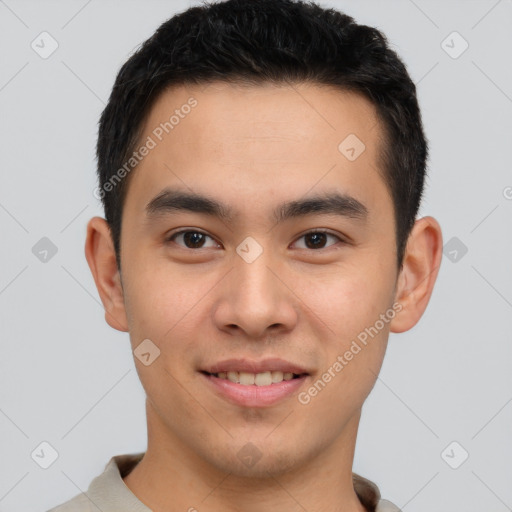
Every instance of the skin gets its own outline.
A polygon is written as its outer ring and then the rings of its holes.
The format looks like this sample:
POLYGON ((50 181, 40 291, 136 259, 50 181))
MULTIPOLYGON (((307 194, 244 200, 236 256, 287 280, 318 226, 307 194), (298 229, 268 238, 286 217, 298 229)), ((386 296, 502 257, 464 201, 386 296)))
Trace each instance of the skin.
POLYGON ((199 104, 144 158, 130 177, 123 215, 121 242, 122 276, 118 271, 108 225, 100 216, 89 220, 85 252, 111 327, 129 333, 133 351, 146 338, 159 347, 160 355, 149 367, 133 358, 147 397, 148 446, 145 457, 123 481, 142 502, 156 512, 185 510, 212 511, 364 511, 352 486, 352 464, 362 405, 374 385, 385 354, 389 332, 403 332, 417 324, 429 301, 441 260, 442 238, 438 222, 430 216, 417 220, 408 241, 403 267, 398 270, 392 199, 380 172, 378 151, 382 133, 373 105, 360 95, 314 85, 254 86, 214 83, 206 87, 175 87, 163 93, 154 105, 146 121, 141 141, 193 95, 199 104), (304 366, 311 373, 299 391, 307 390, 350 346, 352 341, 395 304, 402 310, 305 406, 293 396, 265 408, 237 406, 214 393, 198 369, 234 356, 257 360, 275 356, 304 366), (270 214, 277 204, 316 193, 334 191, 349 194, 368 208, 366 220, 317 213, 277 224, 270 214), (145 205, 168 185, 203 194, 225 203, 237 212, 231 225, 203 213, 179 212, 148 219, 145 205), (349 161, 338 149, 338 144, 354 132, 367 148, 355 161, 349 161), (249 264, 236 253, 236 247, 249 235, 264 249, 256 260, 249 264), (203 248, 188 248, 182 236, 167 242, 169 235, 186 228, 207 233, 203 248), (322 248, 308 248, 304 233, 323 229, 341 238, 327 237, 322 248), (250 468, 236 454, 249 442, 257 447, 262 457, 250 468))

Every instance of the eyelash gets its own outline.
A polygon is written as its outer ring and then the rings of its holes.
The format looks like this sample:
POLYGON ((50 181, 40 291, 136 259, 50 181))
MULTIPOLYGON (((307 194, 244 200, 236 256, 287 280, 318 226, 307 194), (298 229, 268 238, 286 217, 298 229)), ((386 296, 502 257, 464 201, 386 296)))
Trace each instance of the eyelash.
MULTIPOLYGON (((186 229, 174 233, 167 237, 165 241, 167 243, 172 242, 177 243, 173 240, 178 236, 187 233, 199 233, 204 235, 214 240, 216 240, 206 233, 196 229, 186 229)), ((302 234, 297 240, 298 240, 312 234, 323 234, 337 238, 340 243, 347 243, 342 238, 328 231, 322 230, 312 230, 302 234)), ((335 246, 336 244, 327 247, 323 247, 318 249, 309 249, 311 251, 315 251, 315 252, 329 249, 331 247, 335 246)), ((202 247, 195 249, 186 247, 180 245, 180 247, 186 250, 195 251, 199 251, 204 248, 202 247)), ((308 250, 306 247, 305 250, 308 250)))

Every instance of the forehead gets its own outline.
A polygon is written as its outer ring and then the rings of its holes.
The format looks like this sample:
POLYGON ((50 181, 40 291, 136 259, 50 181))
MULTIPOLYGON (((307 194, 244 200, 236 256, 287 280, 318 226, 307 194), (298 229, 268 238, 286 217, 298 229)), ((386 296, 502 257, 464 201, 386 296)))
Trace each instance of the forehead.
POLYGON ((231 83, 215 82, 209 85, 191 87, 181 86, 170 88, 159 97, 153 106, 145 123, 144 132, 149 134, 171 118, 173 113, 182 114, 173 120, 174 125, 166 138, 167 144, 194 143, 201 148, 215 145, 220 151, 229 142, 231 151, 233 141, 243 146, 244 142, 257 143, 261 145, 282 147, 288 143, 321 139, 327 144, 332 141, 336 150, 336 142, 349 131, 360 134, 370 145, 379 134, 379 130, 375 106, 359 93, 344 91, 316 84, 302 84, 277 85, 266 83, 259 85, 244 85, 231 83), (197 103, 194 108, 186 108, 192 99, 197 103))
POLYGON ((368 201, 375 200, 372 195, 386 193, 380 167, 381 129, 375 106, 360 94, 312 84, 277 85, 267 84, 249 86, 230 83, 215 82, 204 86, 175 86, 162 93, 153 106, 145 122, 139 145, 151 139, 153 148, 138 165, 129 188, 134 187, 141 197, 154 196, 165 184, 175 183, 199 192, 209 192, 209 187, 216 187, 234 200, 245 201, 243 191, 247 190, 255 201, 286 191, 293 195, 303 195, 309 190, 319 186, 324 190, 341 186, 341 192, 352 192, 363 185, 368 201))

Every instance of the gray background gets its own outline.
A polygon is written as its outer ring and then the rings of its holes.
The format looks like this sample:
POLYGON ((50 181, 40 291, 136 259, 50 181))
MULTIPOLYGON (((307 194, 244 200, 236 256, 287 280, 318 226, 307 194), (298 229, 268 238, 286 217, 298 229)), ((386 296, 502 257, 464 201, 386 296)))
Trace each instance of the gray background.
MULTIPOLYGON (((83 253, 86 221, 103 213, 92 192, 96 185, 94 153, 97 121, 119 68, 132 51, 166 19, 192 4, 186 1, 34 1, 0 0, 0 124, 1 156, 0 219, 2 234, 0 285, 1 336, 0 375, 0 511, 43 511, 85 490, 93 477, 100 473, 112 455, 146 450, 146 432, 143 391, 135 370, 127 334, 116 332, 104 322, 103 309, 83 253), (30 47, 42 31, 48 31, 60 46, 45 60, 30 47), (58 453, 58 459, 46 470, 31 455, 46 440, 58 453), (45 236, 58 250, 43 257, 37 244, 45 236)), ((365 406, 357 446, 354 470, 378 483, 383 496, 408 511, 500 512, 512 509, 512 343, 512 183, 511 160, 512 106, 512 2, 504 0, 432 1, 353 1, 323 2, 346 11, 358 21, 381 28, 406 63, 418 92, 431 152, 427 190, 421 213, 435 216, 442 224, 445 244, 450 241, 431 302, 421 322, 408 333, 392 335, 382 372, 365 406), (463 459, 465 449, 470 457, 456 469, 463 459), (464 40, 470 45, 463 54, 464 40)))

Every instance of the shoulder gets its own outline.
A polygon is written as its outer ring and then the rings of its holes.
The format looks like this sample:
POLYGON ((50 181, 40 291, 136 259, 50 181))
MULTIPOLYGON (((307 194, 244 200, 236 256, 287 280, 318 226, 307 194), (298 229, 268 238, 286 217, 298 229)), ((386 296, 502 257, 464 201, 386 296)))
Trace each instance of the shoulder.
POLYGON ((375 511, 376 512, 401 512, 401 509, 400 509, 390 501, 383 499, 381 499, 377 504, 375 511))
POLYGON ((48 512, 97 512, 97 508, 85 494, 79 494, 73 498, 47 511, 48 512))
POLYGON ((92 480, 87 491, 79 494, 67 501, 47 511, 48 512, 97 512, 100 510, 132 510, 140 512, 148 512, 148 510, 124 484, 123 479, 143 457, 144 452, 113 456, 104 468, 103 472, 92 480))
POLYGON ((353 473, 353 483, 355 491, 361 503, 368 511, 379 512, 402 512, 399 508, 391 502, 382 498, 378 486, 373 482, 365 478, 358 474, 353 473))

